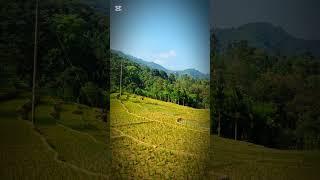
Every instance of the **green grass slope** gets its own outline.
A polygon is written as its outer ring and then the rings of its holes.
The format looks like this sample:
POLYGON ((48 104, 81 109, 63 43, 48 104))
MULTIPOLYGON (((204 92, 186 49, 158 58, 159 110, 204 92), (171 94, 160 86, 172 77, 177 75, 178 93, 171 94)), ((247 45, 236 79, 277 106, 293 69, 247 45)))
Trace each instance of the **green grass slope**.
POLYGON ((205 171, 209 172, 209 179, 308 179, 314 180, 319 179, 320 159, 320 151, 309 151, 277 150, 249 143, 222 138, 214 136, 209 137, 209 111, 204 109, 196 109, 129 94, 123 95, 120 99, 116 98, 117 94, 111 94, 111 143, 109 139, 108 125, 101 120, 101 110, 82 105, 62 102, 61 100, 50 97, 42 97, 36 109, 36 124, 35 128, 28 120, 22 120, 17 110, 21 108, 28 100, 31 95, 25 94, 20 94, 15 99, 0 101, 0 179, 100 179, 119 178, 130 179, 135 178, 140 179, 144 178, 163 179, 196 179, 203 178, 205 171), (60 119, 53 118, 52 113, 56 103, 60 104, 60 119), (110 153, 112 153, 112 165, 111 162, 110 153), (210 169, 205 169, 208 164, 210 169), (112 151, 108 151, 111 145, 112 151))
POLYGON ((241 141, 236 141, 215 136, 209 137, 208 133, 209 121, 209 111, 204 109, 195 109, 170 103, 164 102, 130 94, 123 95, 117 99, 118 94, 111 94, 111 136, 113 161, 112 166, 115 177, 130 178, 181 179, 191 178, 224 179, 274 179, 287 180, 318 179, 320 166, 320 152, 312 151, 277 150, 241 141), (206 164, 209 169, 205 169, 206 164), (208 171, 207 175, 204 171, 208 171))
POLYGON ((139 179, 143 178, 150 179, 179 179, 194 178, 198 179, 205 175, 205 168, 208 157, 207 153, 209 149, 209 132, 208 127, 209 115, 209 111, 204 109, 200 110, 139 96, 127 94, 117 98, 117 94, 111 94, 111 107, 110 111, 111 117, 112 166, 115 178, 134 178, 139 179), (194 121, 194 125, 181 123, 182 120, 187 122, 194 121), (205 126, 206 123, 207 127, 201 127, 200 125, 205 126))
POLYGON ((28 100, 28 96, 20 96, 14 99, 0 102, 1 109, 0 112, 0 167, 0 179, 108 179, 108 175, 110 167, 110 161, 109 146, 106 139, 108 133, 105 128, 103 123, 99 121, 95 117, 97 111, 87 107, 82 117, 87 119, 86 126, 82 126, 83 122, 76 120, 78 116, 66 115, 62 113, 67 113, 78 106, 77 104, 63 106, 60 120, 55 120, 50 114, 53 108, 53 104, 56 100, 48 97, 42 98, 40 103, 36 109, 36 126, 34 127, 29 121, 20 119, 16 111, 28 100), (88 126, 97 128, 88 130, 87 128, 77 129, 77 124, 80 128, 88 126))
POLYGON ((305 151, 283 150, 272 149, 249 143, 222 138, 215 136, 211 136, 211 149, 212 153, 210 165, 210 174, 216 179, 238 179, 242 180, 253 179, 262 179, 270 180, 268 179, 291 180, 302 180, 306 179, 311 180, 317 180, 320 176, 320 152, 314 151, 305 151))

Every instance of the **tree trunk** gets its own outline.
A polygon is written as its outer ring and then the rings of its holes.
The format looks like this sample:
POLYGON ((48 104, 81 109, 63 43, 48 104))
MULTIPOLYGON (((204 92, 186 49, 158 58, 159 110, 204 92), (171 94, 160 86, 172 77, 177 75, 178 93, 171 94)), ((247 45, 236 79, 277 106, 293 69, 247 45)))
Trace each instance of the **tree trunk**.
POLYGON ((37 68, 36 70, 37 64, 38 46, 38 16, 39 10, 38 12, 39 6, 39 2, 38 0, 36 1, 35 18, 35 29, 34 50, 34 54, 33 71, 33 76, 32 93, 32 106, 31 119, 33 126, 35 122, 35 102, 36 94, 35 96, 36 84, 36 78, 37 68))
POLYGON ((238 118, 236 118, 235 121, 235 129, 233 130, 235 130, 234 134, 235 136, 235 140, 237 140, 237 124, 238 118))
POLYGON ((120 77, 120 98, 122 94, 122 62, 121 60, 121 64, 120 77))
POLYGON ((218 136, 220 136, 221 128, 221 115, 219 110, 218 121, 218 136))

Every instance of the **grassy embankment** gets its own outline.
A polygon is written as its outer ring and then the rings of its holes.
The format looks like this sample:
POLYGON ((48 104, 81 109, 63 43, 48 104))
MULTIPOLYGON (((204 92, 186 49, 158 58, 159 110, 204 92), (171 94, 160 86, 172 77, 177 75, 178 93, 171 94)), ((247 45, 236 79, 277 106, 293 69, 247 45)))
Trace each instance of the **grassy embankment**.
POLYGON ((100 110, 77 104, 73 104, 61 103, 60 119, 58 120, 52 117, 53 107, 59 100, 48 97, 42 97, 36 109, 36 114, 35 127, 31 124, 30 120, 23 120, 18 111, 30 98, 30 94, 20 95, 13 99, 0 102, 1 109, 0 110, 0 167, 0 175, 1 179, 96 179, 108 179, 108 174, 110 167, 110 157, 108 149, 108 138, 107 125, 99 119, 100 110))

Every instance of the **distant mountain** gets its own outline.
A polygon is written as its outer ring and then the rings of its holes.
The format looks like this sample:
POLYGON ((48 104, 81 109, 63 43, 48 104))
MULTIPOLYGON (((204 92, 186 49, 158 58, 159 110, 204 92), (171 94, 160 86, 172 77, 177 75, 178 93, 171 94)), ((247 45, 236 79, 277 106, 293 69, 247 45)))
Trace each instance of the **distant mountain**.
POLYGON ((177 71, 172 71, 168 73, 174 73, 180 75, 188 75, 194 78, 199 79, 208 79, 210 78, 209 74, 205 74, 195 69, 185 69, 187 70, 177 71))
POLYGON ((227 28, 223 29, 217 28, 213 31, 217 38, 218 42, 217 46, 220 51, 226 48, 228 44, 234 41, 247 40, 250 45, 257 48, 262 48, 271 53, 277 53, 279 52, 284 55, 294 55, 303 53, 308 51, 309 52, 316 56, 320 56, 320 40, 306 40, 297 38, 291 35, 284 30, 280 27, 275 26, 269 23, 250 23, 241 26, 237 28, 227 28))
POLYGON ((162 66, 153 62, 144 61, 144 60, 134 57, 135 56, 128 55, 120 51, 115 50, 111 50, 113 54, 114 53, 117 54, 122 57, 137 63, 141 65, 143 65, 147 66, 152 69, 156 69, 165 71, 167 72, 168 70, 162 66))
POLYGON ((188 75, 194 78, 199 79, 209 79, 209 74, 205 74, 195 69, 187 69, 180 71, 175 71, 169 70, 160 65, 156 63, 143 60, 130 55, 128 55, 120 51, 115 50, 111 50, 111 52, 117 54, 122 57, 137 63, 141 65, 146 66, 152 69, 156 69, 164 71, 169 74, 173 74, 172 73, 180 76, 181 75, 188 75))

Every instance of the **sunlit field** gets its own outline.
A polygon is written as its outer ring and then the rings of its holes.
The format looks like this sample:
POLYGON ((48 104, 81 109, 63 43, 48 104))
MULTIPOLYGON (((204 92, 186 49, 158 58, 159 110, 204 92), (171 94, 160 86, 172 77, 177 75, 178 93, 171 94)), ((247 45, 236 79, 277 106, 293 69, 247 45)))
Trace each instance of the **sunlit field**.
POLYGON ((208 154, 209 150, 209 110, 201 109, 195 109, 188 107, 151 99, 135 95, 127 94, 117 98, 117 94, 111 94, 111 131, 112 153, 112 162, 114 177, 129 178, 150 178, 173 179, 198 178, 203 177, 206 171, 206 163, 209 158, 208 154))
POLYGON ((35 126, 28 120, 23 120, 17 111, 27 102, 30 96, 22 95, 14 99, 1 102, 0 133, 0 145, 1 149, 0 154, 0 179, 97 179, 108 179, 110 164, 110 156, 109 151, 107 125, 99 119, 100 110, 80 105, 61 103, 61 101, 47 97, 41 97, 36 112, 35 126), (56 119, 52 116, 53 108, 53 104, 60 101, 61 107, 60 119, 56 119))
POLYGON ((273 149, 245 142, 232 140, 215 136, 208 137, 209 117, 209 111, 187 107, 151 99, 134 95, 127 94, 118 99, 114 93, 111 97, 111 135, 113 162, 113 176, 125 178, 136 177, 170 179, 196 178, 217 179, 311 179, 318 179, 320 166, 320 153, 315 151, 302 151, 280 150, 273 149), (205 169, 207 164, 208 169, 205 169))

